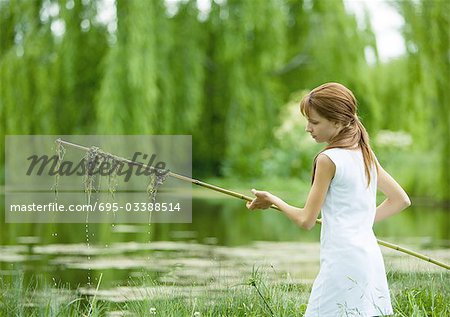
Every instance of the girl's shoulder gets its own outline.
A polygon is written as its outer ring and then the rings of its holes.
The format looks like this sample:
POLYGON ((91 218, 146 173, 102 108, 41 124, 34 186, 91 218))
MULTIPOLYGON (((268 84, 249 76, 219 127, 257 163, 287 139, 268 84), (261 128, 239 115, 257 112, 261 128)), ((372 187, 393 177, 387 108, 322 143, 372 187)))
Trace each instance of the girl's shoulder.
POLYGON ((321 153, 329 155, 337 155, 356 154, 362 154, 362 153, 359 147, 354 147, 356 148, 333 148, 327 149, 321 152, 321 153))
POLYGON ((362 155, 362 151, 358 148, 351 149, 349 148, 331 148, 323 151, 319 154, 324 154, 330 158, 336 166, 344 164, 347 162, 348 163, 354 162, 355 159, 359 161, 359 160, 362 155))

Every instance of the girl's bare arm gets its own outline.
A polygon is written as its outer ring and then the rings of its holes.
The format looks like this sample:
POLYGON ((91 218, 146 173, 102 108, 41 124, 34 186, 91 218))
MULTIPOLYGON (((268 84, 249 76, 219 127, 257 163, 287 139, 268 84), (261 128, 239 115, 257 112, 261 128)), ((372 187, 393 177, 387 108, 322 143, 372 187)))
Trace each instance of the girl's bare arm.
POLYGON ((317 218, 327 193, 331 181, 335 172, 335 164, 324 154, 320 154, 317 159, 316 164, 315 179, 310 191, 304 208, 295 207, 288 204, 278 197, 266 191, 262 191, 252 190, 256 197, 252 202, 247 203, 247 207, 250 209, 267 209, 273 204, 277 206, 287 217, 300 227, 309 230, 314 227, 317 218))
POLYGON ((375 222, 380 221, 401 211, 411 205, 410 199, 407 194, 399 184, 378 164, 378 188, 387 198, 377 207, 376 211, 375 222))

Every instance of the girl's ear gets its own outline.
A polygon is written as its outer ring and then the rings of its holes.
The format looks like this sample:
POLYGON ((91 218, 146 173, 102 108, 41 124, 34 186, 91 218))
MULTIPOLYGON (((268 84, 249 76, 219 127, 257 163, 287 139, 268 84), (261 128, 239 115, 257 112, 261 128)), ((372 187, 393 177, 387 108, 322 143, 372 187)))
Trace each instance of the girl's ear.
POLYGON ((334 125, 337 130, 339 130, 339 133, 343 128, 344 130, 344 127, 341 123, 337 122, 335 122, 334 125))

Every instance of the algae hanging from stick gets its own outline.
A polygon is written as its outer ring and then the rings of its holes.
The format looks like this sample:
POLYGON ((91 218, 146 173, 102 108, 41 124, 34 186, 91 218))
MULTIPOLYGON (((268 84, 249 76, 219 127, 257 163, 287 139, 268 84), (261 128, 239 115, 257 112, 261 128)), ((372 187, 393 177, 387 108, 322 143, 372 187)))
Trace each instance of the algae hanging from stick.
POLYGON ((93 146, 88 148, 58 139, 55 141, 57 154, 56 177, 54 188, 57 195, 61 171, 60 171, 66 150, 64 145, 71 145, 82 149, 86 151, 85 155, 82 159, 80 166, 84 168, 83 179, 83 185, 86 196, 87 204, 91 205, 92 194, 100 190, 101 176, 107 176, 108 191, 114 201, 118 185, 117 176, 122 175, 129 174, 134 165, 144 169, 149 178, 146 190, 147 196, 150 203, 155 203, 158 190, 163 184, 170 172, 165 169, 160 169, 137 162, 133 161, 102 151, 99 147, 93 146), (129 170, 124 172, 123 169, 126 165, 129 170))
POLYGON ((55 141, 56 147, 55 145, 56 151, 56 159, 57 159, 56 163, 56 167, 55 182, 53 186, 53 188, 55 195, 55 202, 57 201, 58 195, 58 188, 60 176, 60 171, 61 167, 65 154, 66 151, 62 143, 58 140, 55 141))

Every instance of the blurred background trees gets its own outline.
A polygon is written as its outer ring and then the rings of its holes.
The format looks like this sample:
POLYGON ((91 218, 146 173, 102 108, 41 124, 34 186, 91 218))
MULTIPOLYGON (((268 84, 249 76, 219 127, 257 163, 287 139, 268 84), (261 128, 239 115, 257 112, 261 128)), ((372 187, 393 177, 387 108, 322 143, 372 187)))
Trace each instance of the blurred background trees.
MULTIPOLYGON (((357 23, 356 17, 346 9, 343 0, 262 0, 246 1, 232 0, 212 1, 209 12, 199 10, 196 1, 191 0, 167 3, 162 0, 119 0, 115 2, 84 0, 0 0, 0 124, 1 134, 193 134, 193 169, 195 176, 270 177, 274 174, 309 179, 312 155, 319 149, 303 132, 304 122, 291 103, 308 90, 326 81, 339 81, 354 91, 360 103, 360 115, 370 133, 379 158, 413 195, 449 200, 450 196, 450 2, 435 0, 400 1, 391 3, 404 18, 403 32, 407 53, 400 57, 383 63, 378 57, 375 37, 367 17, 365 23, 357 23), (106 12, 114 12, 109 19, 102 18, 106 12)), ((0 141, 4 149, 4 137, 0 141)))

